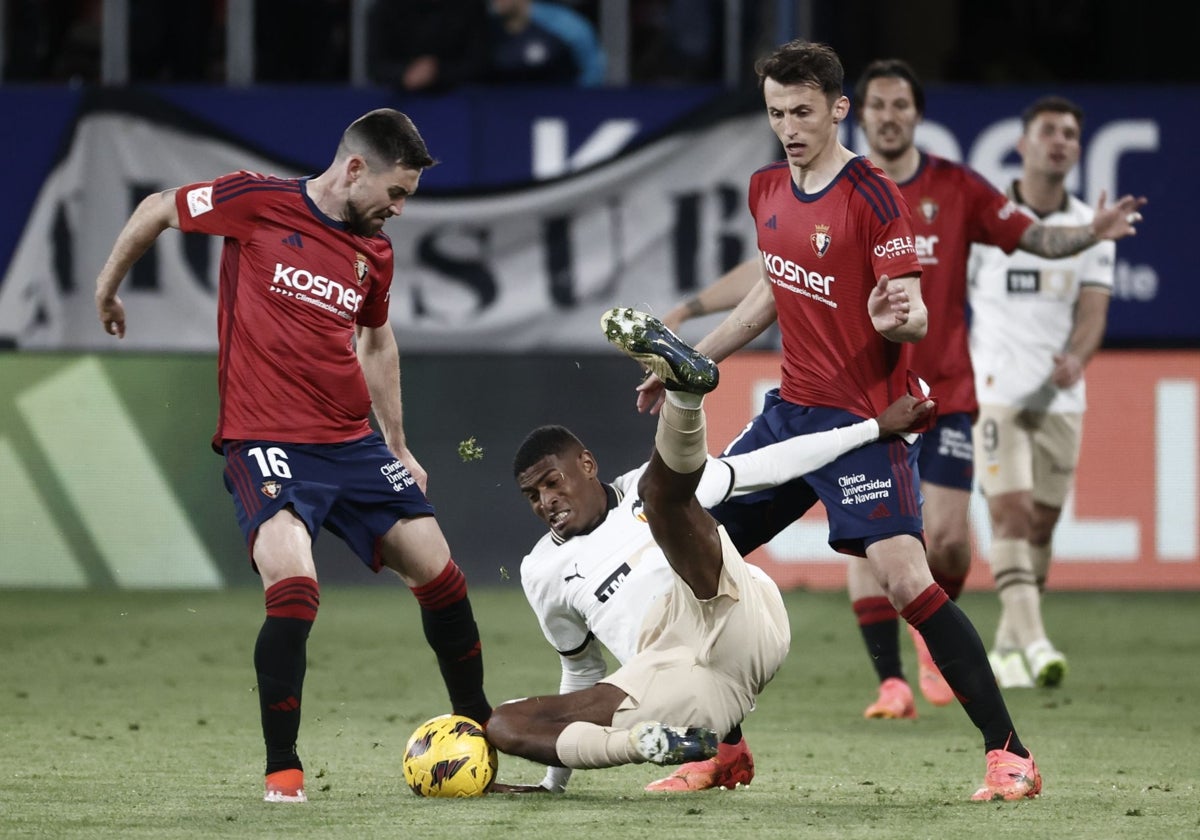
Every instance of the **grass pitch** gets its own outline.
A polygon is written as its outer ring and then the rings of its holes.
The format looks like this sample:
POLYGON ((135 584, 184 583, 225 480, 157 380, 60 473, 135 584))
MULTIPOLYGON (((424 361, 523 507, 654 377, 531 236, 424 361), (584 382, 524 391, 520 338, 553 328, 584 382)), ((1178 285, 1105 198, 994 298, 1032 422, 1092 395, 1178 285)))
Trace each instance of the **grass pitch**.
MULTIPOLYGON (((492 796, 477 800, 421 800, 405 788, 398 761, 414 725, 448 709, 411 595, 397 585, 327 588, 311 640, 300 746, 311 802, 296 806, 261 803, 262 748, 250 650, 263 613, 261 592, 248 589, 206 593, 0 592, 0 837, 105 838, 567 838, 915 838, 1195 838, 1200 830, 1200 593, 1126 594, 1050 593, 1044 608, 1052 638, 1069 656, 1070 670, 1063 688, 1007 692, 1010 709, 1046 780, 1040 800, 980 805, 966 801, 984 773, 980 738, 958 706, 935 709, 919 698, 917 721, 868 721, 860 717, 875 684, 844 594, 788 593, 794 636, 791 656, 744 727, 757 762, 757 778, 748 789, 668 796, 641 792, 662 770, 648 765, 576 773, 566 796, 492 796)), ((558 690, 557 658, 542 638, 518 588, 510 586, 471 592, 483 634, 489 694, 493 701, 558 690)), ((994 595, 969 592, 961 602, 988 641, 997 618, 994 595)), ((502 755, 499 778, 509 782, 537 782, 542 768, 502 755)), ((905 664, 915 678, 912 650, 904 637, 905 664)))

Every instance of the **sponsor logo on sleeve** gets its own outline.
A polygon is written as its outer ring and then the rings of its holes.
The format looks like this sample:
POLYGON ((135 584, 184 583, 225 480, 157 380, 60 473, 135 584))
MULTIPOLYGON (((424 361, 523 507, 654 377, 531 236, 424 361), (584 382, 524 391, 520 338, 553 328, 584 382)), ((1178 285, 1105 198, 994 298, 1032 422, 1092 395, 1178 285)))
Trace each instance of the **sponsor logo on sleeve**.
POLYGON ((213 209, 212 192, 212 186, 205 186, 189 190, 186 195, 186 202, 191 217, 196 217, 205 213, 213 209))
POLYGON ((874 248, 874 253, 877 258, 894 258, 909 254, 916 254, 915 242, 911 236, 902 236, 893 238, 882 243, 877 244, 874 248))

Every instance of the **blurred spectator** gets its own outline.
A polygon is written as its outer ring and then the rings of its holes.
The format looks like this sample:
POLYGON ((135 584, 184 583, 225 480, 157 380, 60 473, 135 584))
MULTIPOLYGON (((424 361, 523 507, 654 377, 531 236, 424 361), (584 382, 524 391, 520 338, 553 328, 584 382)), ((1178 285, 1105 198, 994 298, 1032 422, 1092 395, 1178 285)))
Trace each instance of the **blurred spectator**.
MULTIPOLYGON (((710 83, 720 81, 724 74, 725 31, 727 25, 725 3, 720 0, 631 0, 632 67, 631 74, 634 81, 658 83, 710 83)), ((764 15, 764 4, 747 1, 741 5, 738 34, 741 59, 737 72, 742 82, 753 87, 757 85, 757 78, 753 72, 754 61, 764 42, 764 28, 768 22, 764 15)))
POLYGON ((99 80, 100 52, 100 0, 8 0, 6 26, 8 37, 6 53, 5 79, 17 81, 65 81, 86 82, 99 80))
POLYGON ((569 8, 579 13, 589 21, 595 29, 598 25, 600 7, 605 0, 553 0, 557 5, 561 5, 569 8))
POLYGON ((487 58, 488 20, 486 0, 376 0, 369 11, 368 30, 368 74, 373 82, 409 91, 443 92, 465 83, 479 81, 483 75, 487 58))
POLYGON ((500 84, 554 84, 592 87, 602 85, 605 79, 606 61, 593 26, 583 15, 559 4, 537 0, 491 0, 491 29, 490 62, 487 81, 500 84))
POLYGON ((174 0, 169 4, 154 0, 131 0, 129 7, 130 19, 130 80, 136 82, 198 82, 223 80, 223 69, 218 59, 223 52, 223 27, 219 26, 216 0, 174 0))
POLYGON ((307 83, 316 82, 344 82, 349 76, 349 0, 255 0, 255 80, 261 82, 307 83))
MULTIPOLYGON (((95 82, 100 80, 102 0, 10 0, 8 4, 8 59, 4 72, 5 80, 95 82)), ((129 72, 131 81, 172 82, 219 81, 223 33, 218 21, 217 0, 175 0, 169 5, 158 0, 129 0, 129 72)))

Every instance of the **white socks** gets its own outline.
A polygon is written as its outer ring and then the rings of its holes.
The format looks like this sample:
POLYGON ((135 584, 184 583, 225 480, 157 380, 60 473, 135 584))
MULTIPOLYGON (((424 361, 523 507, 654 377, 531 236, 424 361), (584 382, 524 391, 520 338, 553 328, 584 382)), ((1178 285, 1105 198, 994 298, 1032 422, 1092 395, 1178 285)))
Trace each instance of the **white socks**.
POLYGON ((1046 638, 1040 610, 1040 595, 1033 571, 1030 545, 1026 540, 1008 539, 993 540, 991 551, 991 565, 1001 606, 1001 614, 997 629, 994 648, 1002 653, 1014 650, 1023 650, 1035 642, 1046 638))
POLYGON ((610 767, 633 763, 642 763, 647 761, 637 750, 630 737, 630 730, 605 727, 590 723, 577 721, 567 725, 556 740, 556 751, 562 766, 577 769, 592 769, 610 767))
POLYGON ((665 402, 660 413, 655 439, 656 448, 663 461, 673 471, 682 474, 692 473, 702 468, 708 457, 707 449, 705 417, 702 407, 703 396, 684 392, 667 391, 665 402))

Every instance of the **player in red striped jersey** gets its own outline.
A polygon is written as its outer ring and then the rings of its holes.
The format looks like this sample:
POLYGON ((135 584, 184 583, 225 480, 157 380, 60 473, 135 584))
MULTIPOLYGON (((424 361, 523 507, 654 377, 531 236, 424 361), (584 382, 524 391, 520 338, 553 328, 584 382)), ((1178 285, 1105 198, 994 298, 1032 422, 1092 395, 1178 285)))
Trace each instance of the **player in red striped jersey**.
MULTIPOLYGON (((919 462, 928 560, 934 579, 956 600, 965 582, 971 559, 968 517, 973 474, 972 425, 978 412, 972 367, 967 345, 966 280, 968 254, 973 243, 995 246, 1008 254, 1018 249, 1052 259, 1073 255, 1103 240, 1117 240, 1133 234, 1145 199, 1126 195, 1109 207, 1101 196, 1092 225, 1043 224, 1018 211, 1014 203, 970 168, 922 151, 915 144, 915 132, 925 113, 925 90, 912 68, 899 58, 871 61, 856 83, 853 103, 872 159, 897 185, 911 208, 917 249, 922 266, 922 296, 930 313, 928 335, 913 347, 913 367, 930 385, 939 402, 936 426, 924 436, 919 462)), ((880 685, 880 696, 864 713, 870 718, 911 718, 917 713, 900 662, 897 614, 862 558, 851 558, 848 570, 848 590, 880 685)), ((688 318, 732 308, 759 278, 758 258, 744 263, 663 317, 672 329, 688 318)), ((917 646, 921 689, 929 701, 941 706, 955 699, 918 634, 908 625, 917 646)))
MULTIPOLYGON (((899 185, 912 210, 914 231, 924 272, 922 284, 930 314, 930 333, 914 347, 913 367, 929 382, 939 401, 938 424, 925 438, 919 463, 930 566, 935 578, 953 599, 961 592, 970 564, 968 513, 973 474, 972 427, 979 410, 968 346, 966 307, 968 257, 972 244, 991 245, 1009 254, 1018 249, 1053 260, 1076 254, 1103 240, 1116 240, 1132 234, 1144 199, 1126 195, 1110 207, 1101 195, 1093 224, 1043 224, 1017 210, 1016 204, 970 168, 921 151, 914 145, 915 131, 925 112, 925 92, 913 69, 899 59, 872 61, 855 84, 855 103, 873 160, 899 185)), ((881 683, 901 675, 894 613, 891 622, 862 628, 881 683)), ((851 561, 849 580, 855 606, 886 600, 859 561, 851 561)), ((928 699, 949 702, 954 698, 943 686, 918 634, 914 636, 922 660, 921 683, 928 699)), ((891 716, 883 697, 867 711, 874 716, 891 716)))
POLYGON ((455 712, 485 723, 492 712, 484 693, 480 641, 464 581, 425 495, 427 474, 409 449, 404 430, 397 344, 388 320, 388 300, 393 271, 392 246, 383 228, 417 189, 423 170, 435 163, 414 124, 399 111, 379 108, 358 118, 344 131, 332 164, 318 176, 287 180, 244 171, 154 194, 143 200, 125 225, 97 279, 96 300, 100 321, 111 335, 124 337, 127 316, 116 290, 129 270, 167 228, 224 236, 218 303, 220 413, 211 446, 226 457, 225 479, 255 568, 264 585, 267 615, 257 639, 254 655, 266 756, 266 801, 305 802, 303 767, 296 750, 308 636, 318 610, 319 592, 312 546, 322 526, 343 539, 372 571, 388 566, 412 589, 420 605, 425 636, 436 655, 455 712), (368 423, 373 409, 380 433, 368 423))
MULTIPOLYGON (((785 151, 787 160, 752 175, 749 202, 757 231, 764 278, 696 348, 719 362, 778 320, 782 341, 781 389, 768 395, 764 410, 726 451, 729 455, 852 418, 870 417, 907 386, 912 344, 925 336, 929 318, 921 295, 921 270, 908 206, 893 181, 838 142, 838 126, 849 114, 840 59, 825 45, 791 41, 760 62, 757 68, 770 122, 785 151), (881 303, 906 299, 907 315, 881 303)), ((712 510, 744 554, 768 540, 821 499, 830 523, 830 544, 839 551, 862 558, 891 608, 922 632, 945 677, 983 737, 987 761, 986 781, 973 798, 1020 799, 1040 792, 1041 779, 1030 754, 1021 743, 993 677, 982 642, 970 620, 932 579, 925 555, 916 459, 920 448, 895 440, 865 446, 777 491, 726 502, 712 510)), ((652 377, 639 388, 639 409, 656 409, 663 386, 652 377)))

